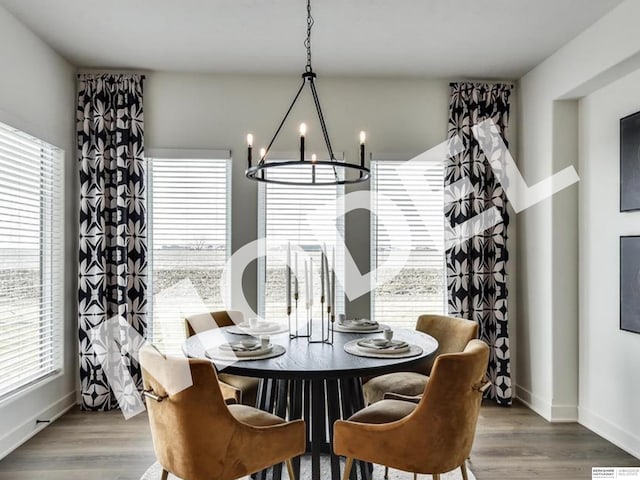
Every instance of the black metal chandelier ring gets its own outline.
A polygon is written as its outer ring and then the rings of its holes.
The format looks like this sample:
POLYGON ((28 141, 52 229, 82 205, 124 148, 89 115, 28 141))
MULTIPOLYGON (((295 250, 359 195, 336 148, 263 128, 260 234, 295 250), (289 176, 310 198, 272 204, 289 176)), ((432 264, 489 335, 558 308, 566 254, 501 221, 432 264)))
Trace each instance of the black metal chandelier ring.
POLYGON ((260 163, 247 169, 245 173, 247 178, 261 182, 266 183, 300 186, 319 185, 340 185, 360 183, 369 179, 370 174, 370 170, 366 167, 355 164, 326 160, 320 160, 312 162, 308 161, 292 160, 286 161, 274 161, 267 163, 260 163), (302 181, 282 180, 265 176, 264 173, 268 168, 286 167, 287 166, 301 166, 310 168, 313 181, 302 181), (334 179, 330 181, 318 181, 314 178, 314 170, 317 166, 321 167, 346 168, 359 171, 359 176, 352 178, 334 179))

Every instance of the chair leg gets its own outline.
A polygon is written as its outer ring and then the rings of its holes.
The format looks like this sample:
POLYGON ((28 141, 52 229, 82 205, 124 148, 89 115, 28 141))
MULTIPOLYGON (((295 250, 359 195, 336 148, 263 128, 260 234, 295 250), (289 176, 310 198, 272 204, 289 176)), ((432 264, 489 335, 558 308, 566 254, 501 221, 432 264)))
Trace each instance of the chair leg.
POLYGON ((292 461, 293 460, 290 459, 286 460, 286 464, 289 477, 290 480, 296 480, 295 474, 293 468, 292 461))
POLYGON ((468 480, 468 476, 466 466, 466 462, 463 462, 460 467, 460 468, 462 475, 462 479, 464 480, 468 480))
POLYGON ((349 480, 351 469, 352 469, 353 459, 352 457, 347 457, 346 460, 345 469, 343 475, 343 480, 349 480))
POLYGON ((161 475, 161 480, 167 480, 169 472, 167 470, 163 469, 161 475))
POLYGON ((389 468, 388 466, 385 466, 384 475, 384 480, 388 480, 389 468))

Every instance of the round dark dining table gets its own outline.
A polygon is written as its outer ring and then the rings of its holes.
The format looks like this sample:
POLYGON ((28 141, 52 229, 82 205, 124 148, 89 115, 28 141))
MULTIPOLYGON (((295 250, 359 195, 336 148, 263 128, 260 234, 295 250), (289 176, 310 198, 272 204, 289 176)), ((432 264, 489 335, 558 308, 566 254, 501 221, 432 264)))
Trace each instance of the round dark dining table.
MULTIPOLYGON (((362 388, 362 379, 387 373, 409 370, 432 356, 438 348, 438 343, 433 337, 418 331, 406 329, 394 329, 394 338, 421 347, 422 353, 414 357, 402 358, 370 358, 357 356, 347 353, 344 349, 345 344, 355 339, 380 336, 380 333, 347 333, 335 332, 333 344, 319 343, 309 343, 307 338, 289 338, 288 332, 271 336, 271 343, 285 346, 285 354, 273 358, 260 360, 242 360, 231 363, 209 358, 204 351, 223 343, 236 342, 246 337, 229 332, 229 326, 200 333, 187 339, 183 346, 183 351, 188 357, 206 359, 213 362, 219 372, 260 378, 257 407, 289 420, 304 419, 307 426, 307 453, 311 454, 311 480, 321 480, 321 454, 330 454, 331 480, 340 480, 340 463, 332 448, 334 422, 341 418, 345 419, 366 406, 362 388)), ((358 469, 362 479, 370 479, 370 466, 360 461, 360 469, 352 468, 351 479, 356 480, 358 469)), ((271 473, 273 480, 281 479, 282 464, 274 466, 271 473)), ((300 457, 293 461, 296 478, 300 478, 300 457)), ((259 479, 267 477, 267 470, 258 475, 259 479)))

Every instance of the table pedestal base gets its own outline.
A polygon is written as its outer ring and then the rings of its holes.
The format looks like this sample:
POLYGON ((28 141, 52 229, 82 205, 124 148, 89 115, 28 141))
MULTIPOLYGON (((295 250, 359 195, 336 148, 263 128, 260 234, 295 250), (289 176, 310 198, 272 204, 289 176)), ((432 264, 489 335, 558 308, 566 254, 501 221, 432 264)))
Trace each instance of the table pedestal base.
MULTIPOLYGON (((334 455, 332 447, 333 439, 333 425, 336 420, 348 418, 356 412, 365 407, 361 378, 341 378, 339 379, 303 379, 297 380, 265 379, 260 382, 257 407, 263 410, 289 420, 304 419, 307 427, 307 452, 311 458, 311 480, 321 480, 320 455, 330 455, 331 480, 340 480, 340 461, 338 456, 334 455)), ((358 460, 351 471, 350 480, 371 480, 372 465, 358 460)), ((280 480, 282 473, 282 463, 257 474, 258 480, 265 480, 269 477, 275 480, 280 480)), ((300 480, 300 457, 293 459, 293 467, 297 480, 300 480)))

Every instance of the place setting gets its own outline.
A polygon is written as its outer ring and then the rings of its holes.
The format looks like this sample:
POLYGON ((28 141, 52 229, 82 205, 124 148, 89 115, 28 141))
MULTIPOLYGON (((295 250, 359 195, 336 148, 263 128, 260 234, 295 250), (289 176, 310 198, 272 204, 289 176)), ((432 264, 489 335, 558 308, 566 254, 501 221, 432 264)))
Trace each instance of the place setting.
POLYGON ((347 319, 345 314, 339 314, 336 322, 332 323, 332 329, 337 332, 346 333, 382 333, 387 326, 377 323, 379 322, 373 320, 362 318, 347 319))
POLYGON ((259 360, 273 358, 284 354, 286 350, 284 346, 272 343, 269 336, 262 336, 261 338, 247 337, 235 342, 223 343, 209 348, 205 350, 205 355, 212 360, 230 361, 259 360))
POLYGON ((363 357, 376 358, 406 358, 421 355, 423 350, 420 346, 410 344, 403 340, 397 339, 393 339, 394 331, 386 326, 382 331, 383 337, 373 337, 356 339, 349 342, 344 345, 344 350, 350 354, 363 357))
POLYGON ((252 317, 247 321, 228 327, 226 331, 236 335, 250 335, 259 337, 263 335, 273 335, 287 332, 289 327, 285 324, 273 321, 264 320, 257 317, 252 317))

